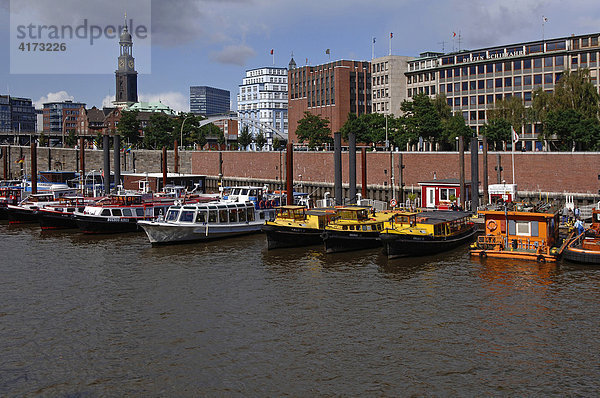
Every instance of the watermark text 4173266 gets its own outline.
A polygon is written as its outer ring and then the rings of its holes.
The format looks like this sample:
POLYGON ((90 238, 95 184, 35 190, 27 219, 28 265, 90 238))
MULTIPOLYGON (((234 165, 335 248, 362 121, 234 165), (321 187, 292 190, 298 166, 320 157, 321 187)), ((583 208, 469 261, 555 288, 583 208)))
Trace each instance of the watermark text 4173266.
POLYGON ((79 0, 60 0, 56 3, 45 0, 10 0, 10 73, 15 74, 99 74, 114 73, 121 50, 120 39, 130 37, 133 44, 131 56, 135 58, 136 71, 140 73, 151 73, 151 0, 131 0, 126 3, 116 4, 101 2, 83 2, 79 0), (122 37, 126 29, 128 35, 122 37))

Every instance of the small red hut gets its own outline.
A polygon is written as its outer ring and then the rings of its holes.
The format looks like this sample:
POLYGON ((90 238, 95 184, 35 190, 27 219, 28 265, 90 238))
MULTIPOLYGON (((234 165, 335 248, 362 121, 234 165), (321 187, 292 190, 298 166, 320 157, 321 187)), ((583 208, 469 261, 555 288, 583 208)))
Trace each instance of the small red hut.
MULTIPOLYGON (((450 209, 452 202, 450 198, 455 196, 456 200, 456 203, 459 204, 461 195, 460 188, 460 181, 457 179, 434 179, 434 180, 419 182, 418 183, 421 188, 421 207, 444 209, 450 209)), ((470 194, 471 181, 465 181, 465 200, 470 201, 470 194)))

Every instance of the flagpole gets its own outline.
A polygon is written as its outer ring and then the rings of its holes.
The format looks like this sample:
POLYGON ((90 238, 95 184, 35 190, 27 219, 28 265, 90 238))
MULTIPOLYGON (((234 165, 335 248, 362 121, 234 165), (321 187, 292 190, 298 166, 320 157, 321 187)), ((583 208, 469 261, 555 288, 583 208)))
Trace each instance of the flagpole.
POLYGON ((511 153, 512 161, 512 183, 516 185, 515 178, 515 161, 514 157, 515 153, 515 137, 516 133, 513 127, 511 125, 511 131, 512 149, 511 153))
POLYGON ((376 58, 375 57, 375 45, 376 39, 377 38, 373 37, 372 42, 372 59, 376 58))
POLYGON ((393 33, 390 33, 389 44, 389 53, 388 55, 392 56, 392 41, 393 33))

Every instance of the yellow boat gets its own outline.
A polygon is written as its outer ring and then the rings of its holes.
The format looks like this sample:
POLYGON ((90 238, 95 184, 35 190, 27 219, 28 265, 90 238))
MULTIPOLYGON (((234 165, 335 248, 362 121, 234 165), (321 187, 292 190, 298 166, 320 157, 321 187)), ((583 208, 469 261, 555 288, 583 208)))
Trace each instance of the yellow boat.
POLYGON ((342 207, 337 209, 336 217, 326 226, 322 235, 325 247, 327 253, 331 253, 381 247, 381 242, 379 238, 379 233, 384 229, 384 222, 390 219, 396 213, 389 211, 377 212, 366 207, 342 207))
POLYGON ((472 239, 476 232, 475 226, 471 219, 471 213, 456 211, 427 211, 419 213, 409 212, 400 212, 395 215, 389 221, 385 222, 384 229, 379 235, 388 258, 393 258, 407 256, 418 256, 429 255, 449 250, 467 242, 472 239))
POLYGON ((318 209, 309 209, 304 206, 290 205, 287 205, 277 208, 277 214, 274 221, 268 221, 262 226, 262 231, 266 233, 267 239, 267 249, 290 247, 298 247, 314 245, 323 243, 321 235, 325 227, 335 215, 336 209, 332 208, 318 209))

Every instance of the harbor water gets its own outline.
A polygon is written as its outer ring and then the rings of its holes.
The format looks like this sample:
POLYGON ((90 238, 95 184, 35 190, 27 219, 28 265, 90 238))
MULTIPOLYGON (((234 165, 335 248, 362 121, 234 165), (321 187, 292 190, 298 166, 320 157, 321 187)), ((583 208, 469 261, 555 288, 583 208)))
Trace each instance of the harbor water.
POLYGON ((266 251, 265 236, 260 234, 207 243, 152 248, 144 234, 95 237, 72 232, 41 232, 38 226, 9 226, 4 222, 0 227, 0 396, 57 396, 80 397, 127 396, 409 396, 414 395, 457 396, 505 395, 512 396, 595 396, 600 389, 600 269, 564 263, 550 264, 469 258, 466 247, 434 257, 388 260, 376 250, 326 255, 321 247, 266 251))

